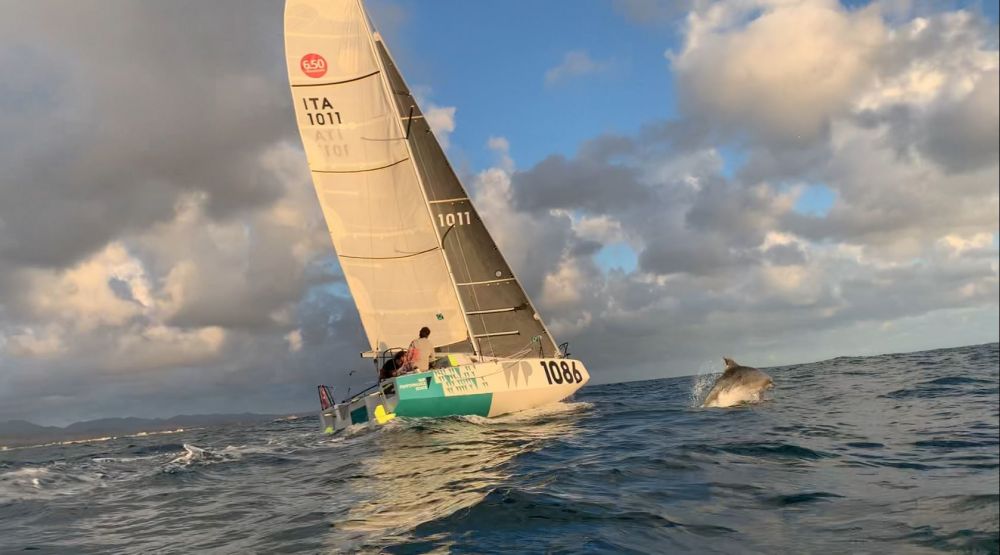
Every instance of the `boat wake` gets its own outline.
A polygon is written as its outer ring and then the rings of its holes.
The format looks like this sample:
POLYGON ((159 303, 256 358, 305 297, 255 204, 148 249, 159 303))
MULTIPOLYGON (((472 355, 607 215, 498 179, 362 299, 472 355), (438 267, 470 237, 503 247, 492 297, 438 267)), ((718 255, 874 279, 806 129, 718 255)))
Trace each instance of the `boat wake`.
POLYGON ((491 418, 473 415, 455 417, 459 420, 479 425, 518 424, 544 419, 586 412, 592 409, 594 404, 586 402, 557 402, 539 407, 491 418))

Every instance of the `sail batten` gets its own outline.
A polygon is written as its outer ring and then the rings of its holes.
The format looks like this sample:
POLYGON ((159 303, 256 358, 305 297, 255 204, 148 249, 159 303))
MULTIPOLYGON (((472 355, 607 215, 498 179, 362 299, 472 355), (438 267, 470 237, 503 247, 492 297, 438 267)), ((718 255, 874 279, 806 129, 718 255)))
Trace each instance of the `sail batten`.
POLYGON ((312 169, 311 171, 315 173, 330 173, 334 174, 341 173, 361 173, 375 171, 388 168, 407 161, 410 159, 408 157, 385 165, 376 167, 351 170, 316 170, 312 169))
POLYGON ((375 71, 368 74, 352 78, 337 81, 321 83, 306 83, 292 84, 291 87, 311 87, 335 85, 344 84, 364 79, 378 75, 381 71, 375 71))

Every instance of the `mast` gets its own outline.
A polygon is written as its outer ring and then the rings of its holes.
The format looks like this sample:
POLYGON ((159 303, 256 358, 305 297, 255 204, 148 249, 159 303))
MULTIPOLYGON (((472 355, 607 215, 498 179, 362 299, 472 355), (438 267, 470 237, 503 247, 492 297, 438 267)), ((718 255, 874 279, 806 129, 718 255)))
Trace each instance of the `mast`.
MULTIPOLYGON (((376 38, 376 33, 372 32, 374 27, 365 10, 362 0, 357 0, 357 4, 363 20, 369 27, 368 37, 372 55, 380 70, 380 78, 382 82, 386 98, 393 99, 393 92, 387 78, 383 61, 377 50, 376 42, 381 43, 381 37, 376 38)), ((449 281, 454 289, 455 296, 458 300, 469 338, 469 343, 475 355, 481 355, 477 342, 473 340, 472 328, 468 318, 468 313, 462 301, 448 257, 444 256, 445 265, 448 273, 449 281)), ((406 135, 409 125, 404 129, 401 119, 397 117, 396 121, 398 130, 402 137, 411 161, 416 160, 411 146, 406 135)), ((423 178, 418 170, 416 175, 428 217, 433 221, 433 216, 426 193, 426 188, 423 183, 423 178)), ((442 238, 439 234, 435 234, 438 240, 438 246, 443 253, 444 249, 442 238)))

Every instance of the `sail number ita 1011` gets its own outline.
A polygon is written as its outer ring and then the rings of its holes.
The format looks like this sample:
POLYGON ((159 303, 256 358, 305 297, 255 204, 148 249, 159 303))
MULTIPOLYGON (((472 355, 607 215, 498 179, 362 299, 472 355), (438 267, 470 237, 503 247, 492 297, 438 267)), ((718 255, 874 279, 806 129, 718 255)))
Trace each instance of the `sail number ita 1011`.
POLYGON ((576 362, 569 363, 565 361, 540 361, 539 363, 542 367, 549 384, 561 384, 566 383, 568 384, 579 383, 583 381, 583 377, 580 371, 576 367, 576 362))

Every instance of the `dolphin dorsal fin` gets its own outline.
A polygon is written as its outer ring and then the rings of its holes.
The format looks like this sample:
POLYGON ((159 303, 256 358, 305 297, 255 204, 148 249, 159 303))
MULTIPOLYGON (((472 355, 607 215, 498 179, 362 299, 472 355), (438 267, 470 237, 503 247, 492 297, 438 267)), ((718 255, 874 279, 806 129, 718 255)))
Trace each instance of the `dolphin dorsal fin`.
POLYGON ((731 368, 737 367, 740 365, 732 359, 727 357, 724 357, 724 361, 727 370, 731 368))

